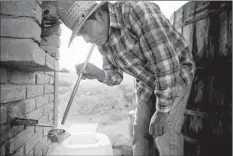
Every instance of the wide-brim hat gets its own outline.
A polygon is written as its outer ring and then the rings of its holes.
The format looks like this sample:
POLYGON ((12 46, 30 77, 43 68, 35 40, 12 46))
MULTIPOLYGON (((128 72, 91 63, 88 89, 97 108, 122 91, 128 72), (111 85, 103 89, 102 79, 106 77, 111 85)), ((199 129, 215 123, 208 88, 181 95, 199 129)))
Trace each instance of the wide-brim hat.
POLYGON ((56 4, 56 8, 57 14, 61 20, 68 28, 72 30, 72 34, 70 38, 68 46, 70 46, 70 45, 78 32, 87 19, 101 6, 107 2, 108 1, 103 1, 99 3, 98 3, 94 1, 85 1, 69 0, 66 0, 62 1, 58 1, 56 4))

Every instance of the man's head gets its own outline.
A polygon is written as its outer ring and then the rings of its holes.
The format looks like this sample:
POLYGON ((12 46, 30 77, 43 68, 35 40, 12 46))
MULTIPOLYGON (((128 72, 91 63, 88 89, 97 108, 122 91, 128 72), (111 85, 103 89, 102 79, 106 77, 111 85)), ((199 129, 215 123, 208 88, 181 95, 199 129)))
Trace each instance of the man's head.
POLYGON ((109 18, 108 13, 108 5, 105 0, 99 3, 99 4, 94 1, 85 1, 69 0, 65 0, 63 1, 59 1, 56 3, 56 7, 57 13, 59 17, 66 26, 72 30, 72 34, 70 40, 69 45, 77 35, 79 36, 83 36, 84 38, 87 42, 96 43, 97 45, 101 45, 105 43, 108 39, 109 18))
POLYGON ((96 10, 84 23, 80 29, 77 34, 77 36, 82 36, 86 42, 94 43, 97 45, 102 45, 107 42, 108 38, 109 22, 109 18, 108 5, 106 2, 105 4, 96 10))

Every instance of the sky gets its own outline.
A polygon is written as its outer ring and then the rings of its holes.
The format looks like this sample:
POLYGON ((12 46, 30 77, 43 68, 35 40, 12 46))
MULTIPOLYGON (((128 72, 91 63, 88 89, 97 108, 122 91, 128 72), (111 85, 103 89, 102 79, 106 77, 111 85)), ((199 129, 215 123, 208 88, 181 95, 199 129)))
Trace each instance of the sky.
MULTIPOLYGON (((59 67, 60 69, 65 68, 73 72, 75 71, 75 65, 81 63, 85 62, 88 53, 91 47, 91 44, 84 41, 82 37, 76 37, 73 41, 69 48, 68 45, 71 34, 71 31, 63 24, 61 24, 61 26, 62 32, 60 37, 61 43, 60 50, 59 48, 60 54, 59 67)), ((169 20, 173 12, 177 10, 186 3, 189 1, 152 1, 155 3, 159 6, 163 14, 164 14, 169 20)), ((99 52, 96 46, 90 58, 89 62, 90 62, 96 65, 97 67, 102 68, 102 57, 99 53, 99 52)))

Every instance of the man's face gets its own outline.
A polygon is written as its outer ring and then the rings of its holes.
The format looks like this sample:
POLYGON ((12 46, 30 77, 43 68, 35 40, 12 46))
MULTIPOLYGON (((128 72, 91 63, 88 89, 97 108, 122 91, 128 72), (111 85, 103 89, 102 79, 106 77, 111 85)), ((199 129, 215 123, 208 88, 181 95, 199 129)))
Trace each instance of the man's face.
POLYGON ((78 36, 82 36, 87 43, 94 43, 97 45, 102 45, 106 43, 108 39, 108 30, 109 24, 108 19, 108 15, 106 12, 98 13, 99 12, 95 13, 95 18, 97 19, 88 19, 83 25, 79 32, 78 36))

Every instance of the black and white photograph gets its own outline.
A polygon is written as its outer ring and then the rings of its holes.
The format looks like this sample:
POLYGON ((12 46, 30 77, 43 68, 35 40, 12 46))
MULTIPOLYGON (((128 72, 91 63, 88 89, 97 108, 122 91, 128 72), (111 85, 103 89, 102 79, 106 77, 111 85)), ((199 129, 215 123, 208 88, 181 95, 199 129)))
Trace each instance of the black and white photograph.
POLYGON ((232 1, 129 1, 91 1, 69 0, 0 0, 0 147, 0 156, 232 156, 232 1))

